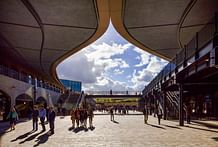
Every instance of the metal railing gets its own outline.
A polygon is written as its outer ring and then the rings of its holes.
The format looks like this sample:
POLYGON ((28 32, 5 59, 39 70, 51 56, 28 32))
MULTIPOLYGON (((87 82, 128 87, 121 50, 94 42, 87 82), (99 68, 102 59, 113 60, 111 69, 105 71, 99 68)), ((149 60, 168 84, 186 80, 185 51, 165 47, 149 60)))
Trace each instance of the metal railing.
POLYGON ((86 91, 84 92, 88 95, 140 95, 143 93, 140 91, 86 91))
MULTIPOLYGON (((200 58, 199 53, 204 47, 206 45, 211 42, 216 35, 217 35, 218 25, 218 21, 216 17, 213 17, 196 35, 178 54, 166 65, 156 77, 146 86, 145 87, 143 91, 143 94, 145 94, 151 91, 155 86, 156 85, 158 85, 158 82, 161 82, 165 80, 167 76, 169 76, 174 72, 178 72, 178 69, 181 68, 183 69, 183 65, 189 66, 192 63, 197 59, 200 58), (194 60, 193 58, 194 56, 194 60)), ((209 52, 206 51, 205 50, 201 56, 201 57, 209 52)))
POLYGON ((0 74, 4 75, 17 80, 30 84, 37 87, 42 88, 53 91, 60 93, 62 91, 59 88, 52 85, 48 83, 44 83, 43 81, 38 80, 34 78, 30 75, 25 74, 17 71, 6 66, 2 65, 0 65, 0 74))

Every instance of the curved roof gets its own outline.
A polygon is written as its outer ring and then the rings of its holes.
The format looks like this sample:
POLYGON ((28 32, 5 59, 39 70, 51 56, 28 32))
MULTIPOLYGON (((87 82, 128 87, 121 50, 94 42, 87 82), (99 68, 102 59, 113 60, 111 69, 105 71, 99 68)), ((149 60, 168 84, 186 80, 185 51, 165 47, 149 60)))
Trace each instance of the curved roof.
POLYGON ((151 53, 168 60, 172 59, 180 50, 185 45, 189 42, 200 29, 214 16, 216 11, 218 11, 218 0, 153 0, 110 0, 110 7, 113 8, 111 12, 111 16, 112 22, 115 27, 120 34, 125 38, 137 46, 151 53))
POLYGON ((12 0, 0 0, 0 61, 15 66, 20 70, 23 70, 40 78, 58 83, 55 67, 64 59, 88 45, 100 37, 106 30, 108 26, 110 18, 117 31, 126 39, 140 48, 160 57, 169 60, 173 58, 181 49, 184 45, 188 43, 195 35, 214 15, 218 8, 218 0, 12 0))
POLYGON ((70 55, 94 41, 105 32, 109 23, 109 19, 108 0, 40 0, 15 0, 11 1, 5 0, 0 0, 0 34, 1 62, 14 62, 21 67, 43 79, 54 81, 54 78, 51 77, 51 73, 56 78, 54 72, 56 73, 55 69, 57 64, 70 55))

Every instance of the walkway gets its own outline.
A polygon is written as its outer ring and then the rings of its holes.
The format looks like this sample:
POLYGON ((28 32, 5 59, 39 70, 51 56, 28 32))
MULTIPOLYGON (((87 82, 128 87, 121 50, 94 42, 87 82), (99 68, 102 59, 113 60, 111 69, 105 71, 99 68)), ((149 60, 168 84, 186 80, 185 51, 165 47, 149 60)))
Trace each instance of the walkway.
MULTIPOLYGON (((19 123, 15 131, 9 132, 1 136, 1 147, 9 147, 20 146, 24 147, 37 146, 42 146, 46 147, 50 146, 59 147, 103 147, 169 147, 191 147, 189 146, 198 147, 218 147, 218 129, 211 129, 197 124, 187 125, 183 127, 178 126, 178 122, 168 121, 162 121, 161 126, 157 125, 157 119, 152 116, 149 116, 149 124, 147 125, 143 124, 143 115, 131 115, 125 116, 119 115, 115 116, 115 122, 110 121, 109 115, 97 115, 94 117, 94 121, 95 129, 86 131, 82 129, 73 130, 69 130, 71 124, 69 116, 64 118, 57 117, 56 121, 56 125, 55 134, 51 136, 47 135, 46 132, 42 133, 39 132, 31 133, 28 132, 32 129, 31 125, 32 125, 30 121, 19 123)), ((46 127, 48 128, 48 124, 46 127)))

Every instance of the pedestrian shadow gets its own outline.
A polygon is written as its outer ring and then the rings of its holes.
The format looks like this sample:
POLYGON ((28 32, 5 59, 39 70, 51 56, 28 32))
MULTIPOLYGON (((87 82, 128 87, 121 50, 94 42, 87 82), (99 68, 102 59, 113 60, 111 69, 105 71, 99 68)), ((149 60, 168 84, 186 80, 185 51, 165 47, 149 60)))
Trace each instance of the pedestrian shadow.
POLYGON ((84 130, 85 131, 89 130, 81 126, 76 128, 72 131, 75 133, 77 133, 84 130))
POLYGON ((42 130, 41 132, 34 134, 30 136, 24 140, 18 143, 21 144, 22 144, 28 141, 30 141, 34 139, 39 135, 44 132, 42 130))
POLYGON ((163 126, 169 127, 170 128, 181 129, 180 127, 172 126, 163 124, 163 126))
POLYGON ((118 124, 120 123, 114 120, 111 122, 118 124))
POLYGON ((11 140, 11 142, 17 141, 17 140, 26 138, 27 137, 31 134, 33 133, 33 131, 29 131, 31 132, 28 132, 24 134, 19 136, 15 139, 11 140))
POLYGON ((33 146, 34 147, 36 147, 40 145, 41 144, 43 144, 48 141, 49 135, 50 137, 49 132, 43 134, 39 136, 38 136, 35 142, 36 142, 38 143, 33 146))
POLYGON ((0 132, 0 135, 4 135, 4 134, 14 131, 12 130, 5 130, 2 132, 0 132))
POLYGON ((203 128, 200 128, 192 126, 184 125, 184 127, 188 127, 189 128, 201 130, 206 131, 218 133, 218 131, 214 130, 207 129, 203 128))
MULTIPOLYGON (((0 135, 4 135, 3 134, 11 132, 13 130, 9 130, 10 128, 9 121, 0 121, 0 135)), ((17 121, 16 124, 27 122, 30 120, 28 119, 21 119, 17 121)))
POLYGON ((166 130, 164 127, 159 126, 151 124, 147 124, 147 125, 158 128, 166 130))
POLYGON ((96 128, 93 126, 88 128, 89 129, 92 131, 96 128))
POLYGON ((74 128, 75 127, 72 127, 68 128, 68 131, 72 131, 74 128))
POLYGON ((214 137, 210 138, 218 142, 218 137, 214 137))

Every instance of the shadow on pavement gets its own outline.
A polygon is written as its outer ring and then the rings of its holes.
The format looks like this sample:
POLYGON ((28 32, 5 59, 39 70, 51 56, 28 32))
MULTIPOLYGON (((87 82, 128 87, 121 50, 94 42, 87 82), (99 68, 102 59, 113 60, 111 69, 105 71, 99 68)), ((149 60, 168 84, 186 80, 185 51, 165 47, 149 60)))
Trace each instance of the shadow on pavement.
POLYGON ((120 123, 114 120, 111 122, 118 124, 120 123))
POLYGON ((174 126, 166 125, 162 125, 170 128, 180 129, 182 128, 174 126))
MULTIPOLYGON (((1 121, 0 124, 0 136, 1 136, 6 133, 11 132, 11 130, 7 130, 11 128, 10 127, 9 121, 1 121)), ((26 122, 30 120, 25 118, 23 120, 23 118, 19 120, 15 123, 18 124, 24 122, 26 122)))
POLYGON ((17 140, 26 138, 27 137, 34 132, 32 131, 30 132, 28 132, 24 134, 19 136, 15 139, 11 140, 11 142, 17 141, 17 140))
POLYGON ((47 142, 50 135, 49 136, 49 132, 45 133, 37 137, 37 140, 35 141, 38 143, 33 146, 34 147, 40 146, 39 145, 44 143, 47 142))
POLYGON ((93 126, 88 128, 89 129, 92 131, 96 128, 93 126))
POLYGON ((72 127, 68 128, 68 131, 72 131, 74 128, 75 127, 72 127))
POLYGON ((206 122, 208 121, 202 121, 204 120, 200 121, 195 120, 191 121, 195 123, 194 125, 201 125, 202 127, 202 125, 207 127, 210 128, 214 129, 218 129, 218 125, 217 124, 213 124, 206 122))
POLYGON ((39 135, 44 132, 42 132, 41 130, 41 132, 34 134, 30 136, 24 140, 18 143, 21 144, 22 144, 26 142, 26 141, 30 141, 34 139, 39 135))
POLYGON ((163 127, 151 124, 147 124, 147 125, 158 128, 163 129, 167 130, 163 127))
POLYGON ((87 132, 88 130, 88 129, 81 126, 76 128, 72 131, 75 133, 79 133, 77 132, 83 131, 87 132))
POLYGON ((66 117, 64 116, 60 116, 60 119, 64 119, 66 117))
POLYGON ((188 127, 189 128, 201 130, 206 131, 218 133, 218 131, 214 130, 207 129, 201 128, 190 126, 184 125, 184 127, 188 127))
POLYGON ((218 137, 214 137, 210 138, 218 142, 218 137))

